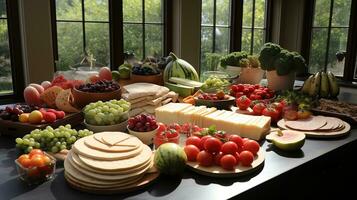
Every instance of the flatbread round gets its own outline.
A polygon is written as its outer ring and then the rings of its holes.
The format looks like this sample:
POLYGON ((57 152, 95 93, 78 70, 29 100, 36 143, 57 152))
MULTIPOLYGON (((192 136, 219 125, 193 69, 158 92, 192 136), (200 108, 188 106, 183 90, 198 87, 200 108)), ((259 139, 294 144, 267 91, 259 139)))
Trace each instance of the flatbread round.
POLYGON ((95 138, 94 134, 93 137, 88 137, 84 142, 87 146, 93 149, 94 149, 107 152, 125 152, 132 151, 138 148, 142 145, 142 143, 138 138, 134 137, 133 137, 127 140, 135 140, 135 142, 138 142, 138 145, 137 146, 131 145, 113 146, 108 145, 103 142, 96 139, 95 138), (140 142, 140 145, 139 143, 140 142))
POLYGON ((289 120, 285 120, 285 126, 286 126, 292 129, 306 131, 310 131, 317 130, 322 127, 327 123, 327 120, 322 116, 311 116, 310 118, 302 120, 291 121, 289 120))
POLYGON ((106 152, 90 148, 84 142, 87 138, 87 136, 76 141, 72 148, 77 154, 81 155, 97 160, 115 161, 119 161, 125 159, 134 157, 138 155, 142 152, 143 146, 142 144, 139 148, 138 148, 132 151, 120 152, 106 152))
POLYGON ((126 170, 138 167, 150 160, 152 153, 151 149, 147 146, 143 144, 143 149, 141 153, 134 157, 133 157, 126 159, 111 161, 96 160, 82 155, 78 155, 79 158, 82 162, 91 167, 100 170, 109 171, 126 170))

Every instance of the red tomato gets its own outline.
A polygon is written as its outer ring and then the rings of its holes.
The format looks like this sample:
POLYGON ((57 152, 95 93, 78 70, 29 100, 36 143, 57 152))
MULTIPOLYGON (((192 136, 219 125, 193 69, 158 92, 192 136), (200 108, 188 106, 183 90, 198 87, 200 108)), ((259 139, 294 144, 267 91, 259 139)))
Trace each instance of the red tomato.
POLYGON ((31 158, 30 166, 35 167, 41 167, 45 165, 45 162, 42 155, 36 155, 31 158))
POLYGON ((245 110, 250 106, 251 102, 251 101, 248 97, 244 95, 244 96, 239 97, 236 101, 236 103, 240 110, 245 110))
POLYGON ((280 117, 280 113, 274 108, 268 107, 269 108, 265 108, 262 112, 262 113, 265 117, 266 116, 272 117, 271 118, 273 122, 277 122, 278 121, 280 117))
POLYGON ((176 130, 178 132, 182 131, 181 130, 181 126, 177 123, 172 123, 174 124, 170 124, 169 127, 176 130))
POLYGON ((253 154, 249 151, 243 151, 239 154, 240 160, 243 166, 250 166, 252 163, 254 159, 254 158, 253 154))
POLYGON ((165 134, 167 138, 173 138, 178 136, 178 132, 174 129, 170 129, 166 131, 165 130, 165 134))
POLYGON ((243 145, 242 145, 243 147, 244 143, 250 140, 249 138, 243 138, 242 141, 243 139, 243 145))
POLYGON ((233 155, 227 154, 228 155, 224 155, 221 159, 220 161, 222 168, 223 168, 227 170, 233 170, 235 165, 236 165, 237 161, 236 163, 236 159, 233 155))
POLYGON ((249 93, 249 89, 248 88, 244 88, 242 92, 245 94, 248 94, 249 93))
POLYGON ((281 113, 282 113, 284 106, 283 104, 278 102, 275 102, 270 105, 273 107, 281 113))
POLYGON ((193 145, 188 145, 184 147, 184 150, 187 156, 188 161, 196 161, 197 156, 200 151, 199 148, 193 145))
POLYGON ((264 103, 257 103, 253 108, 253 110, 254 114, 259 115, 261 115, 263 111, 266 107, 264 103))
POLYGON ((232 85, 231 88, 232 91, 234 92, 238 92, 238 86, 236 85, 232 85))
POLYGON ((31 161, 28 154, 24 154, 20 156, 17 160, 24 168, 28 168, 30 166, 31 162, 31 161))
POLYGON ((229 141, 225 143, 222 146, 221 150, 223 154, 230 154, 234 155, 238 150, 238 146, 235 142, 229 141))
POLYGON ((235 97, 238 98, 244 95, 244 93, 242 92, 237 92, 236 94, 235 92, 235 97))
POLYGON ((49 165, 51 163, 51 159, 48 157, 49 156, 43 155, 43 159, 45 163, 45 165, 49 165))
POLYGON ((221 166, 221 165, 220 161, 224 154, 221 152, 220 152, 214 155, 214 161, 215 165, 220 166, 221 166))
POLYGON ((158 126, 157 135, 160 135, 164 130, 165 132, 166 128, 165 124, 164 124, 160 122, 157 123, 158 126))
POLYGON ((230 135, 229 137, 229 141, 231 141, 237 144, 238 147, 242 147, 243 145, 243 140, 240 136, 236 135, 230 135))
POLYGON ((248 86, 249 91, 250 93, 254 92, 255 89, 254 86, 248 86))
POLYGON ((243 150, 245 150, 249 151, 253 153, 253 155, 257 155, 258 150, 259 152, 260 147, 259 143, 253 140, 248 140, 250 141, 245 142, 243 146, 243 150))
POLYGON ((240 161, 240 152, 236 152, 234 155, 236 159, 236 164, 238 165, 240 161))
POLYGON ((212 137, 213 138, 208 138, 204 143, 204 149, 209 152, 212 153, 216 153, 220 151, 221 149, 222 143, 219 139, 212 137))
POLYGON ((39 154, 40 155, 44 155, 43 151, 39 149, 35 149, 31 150, 31 152, 29 153, 29 157, 30 159, 35 155, 39 154))
POLYGON ((198 153, 196 160, 198 161, 199 165, 204 166, 212 166, 213 164, 213 155, 210 153, 206 151, 202 151, 198 153))
POLYGON ((255 89, 259 89, 261 86, 259 84, 255 84, 254 87, 255 89))
POLYGON ((199 148, 201 148, 201 138, 200 138, 196 136, 192 136, 188 138, 187 137, 186 144, 187 145, 193 145, 199 148))
POLYGON ((209 138, 212 138, 212 136, 208 135, 204 136, 201 138, 200 146, 199 146, 201 150, 204 150, 204 145, 205 141, 209 138))

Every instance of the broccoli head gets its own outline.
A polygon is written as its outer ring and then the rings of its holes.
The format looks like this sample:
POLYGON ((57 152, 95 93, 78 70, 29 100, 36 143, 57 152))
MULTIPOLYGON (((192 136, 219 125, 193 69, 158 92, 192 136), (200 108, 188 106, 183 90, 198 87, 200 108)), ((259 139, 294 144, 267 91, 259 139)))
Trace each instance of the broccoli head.
POLYGON ((224 56, 220 59, 221 65, 222 67, 231 66, 235 66, 244 67, 245 61, 243 61, 241 62, 242 59, 246 59, 248 58, 248 54, 246 52, 242 51, 243 52, 233 52, 225 56, 224 56), (242 64, 244 65, 241 65, 242 64))
POLYGON ((294 55, 293 53, 286 50, 282 50, 277 56, 275 60, 273 65, 275 68, 278 75, 281 76, 289 74, 291 72, 295 71, 294 66, 295 65, 294 60, 294 55))
POLYGON ((274 70, 274 62, 281 51, 281 47, 277 44, 271 43, 267 43, 265 44, 264 44, 260 52, 259 60, 261 64, 261 68, 269 71, 274 70))
POLYGON ((294 57, 294 65, 295 71, 297 71, 299 73, 304 72, 306 69, 306 62, 304 58, 297 52, 292 52, 292 53, 294 57))

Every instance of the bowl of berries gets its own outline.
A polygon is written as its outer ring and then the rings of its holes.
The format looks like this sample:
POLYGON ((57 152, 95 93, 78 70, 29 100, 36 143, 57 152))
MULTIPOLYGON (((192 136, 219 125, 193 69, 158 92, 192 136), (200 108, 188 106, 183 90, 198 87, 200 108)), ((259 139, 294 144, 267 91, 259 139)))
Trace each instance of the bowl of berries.
POLYGON ((141 114, 134 117, 131 117, 128 121, 127 129, 131 135, 135 136, 140 139, 143 143, 147 145, 151 145, 153 143, 153 139, 159 127, 156 121, 156 120, 155 116, 147 114, 141 114))
POLYGON ((218 109, 231 110, 231 108, 234 104, 235 106, 235 98, 231 96, 226 94, 222 91, 220 91, 216 93, 203 93, 196 97, 195 98, 195 105, 198 106, 205 105, 203 106, 211 107, 215 107, 218 109))
POLYGON ((117 82, 104 80, 101 80, 94 83, 90 83, 84 84, 78 86, 73 89, 73 96, 77 105, 82 108, 90 103, 100 101, 108 101, 114 99, 120 100, 121 96, 121 90, 120 86, 117 82))
POLYGON ((27 184, 32 185, 41 183, 51 179, 54 177, 56 165, 56 160, 55 158, 39 149, 34 149, 28 154, 24 154, 18 157, 15 161, 16 166, 18 174, 19 174, 19 178, 27 183, 27 184))

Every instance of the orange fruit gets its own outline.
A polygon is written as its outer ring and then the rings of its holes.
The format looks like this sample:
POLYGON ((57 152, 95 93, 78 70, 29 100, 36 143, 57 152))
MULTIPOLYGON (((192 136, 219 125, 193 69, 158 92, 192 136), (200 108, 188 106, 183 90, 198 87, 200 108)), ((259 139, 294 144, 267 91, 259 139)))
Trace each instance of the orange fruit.
POLYGON ((29 122, 33 124, 37 124, 41 123, 42 119, 43 121, 43 116, 41 112, 37 110, 35 110, 31 112, 29 116, 29 122))
POLYGON ((29 122, 29 113, 24 113, 20 115, 19 118, 19 122, 25 123, 29 122))

